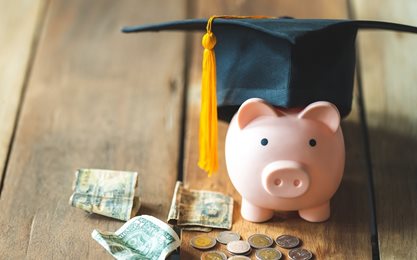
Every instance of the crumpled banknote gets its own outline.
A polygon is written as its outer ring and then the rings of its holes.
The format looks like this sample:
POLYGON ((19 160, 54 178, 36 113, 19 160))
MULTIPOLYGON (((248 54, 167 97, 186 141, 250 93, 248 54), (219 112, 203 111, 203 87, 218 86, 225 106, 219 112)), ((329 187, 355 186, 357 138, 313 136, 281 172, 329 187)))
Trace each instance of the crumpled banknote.
POLYGON ((138 176, 137 172, 119 171, 92 169, 78 169, 75 174, 75 179, 73 187, 73 193, 69 201, 70 205, 84 210, 90 213, 94 213, 126 221, 135 216, 140 206, 140 200, 136 190, 138 176))
POLYGON ((158 219, 151 216, 143 215, 131 219, 123 225, 120 229, 115 232, 102 232, 95 229, 92 233, 92 238, 98 242, 102 246, 114 257, 121 260, 144 259, 160 260, 165 259, 168 254, 180 246, 181 241, 176 233, 170 226, 158 219))
POLYGON ((213 228, 230 229, 232 225, 233 205, 233 200, 230 196, 217 192, 198 190, 191 190, 184 187, 182 182, 178 181, 175 188, 167 221, 168 223, 182 227, 186 230, 192 230, 209 232, 213 228))

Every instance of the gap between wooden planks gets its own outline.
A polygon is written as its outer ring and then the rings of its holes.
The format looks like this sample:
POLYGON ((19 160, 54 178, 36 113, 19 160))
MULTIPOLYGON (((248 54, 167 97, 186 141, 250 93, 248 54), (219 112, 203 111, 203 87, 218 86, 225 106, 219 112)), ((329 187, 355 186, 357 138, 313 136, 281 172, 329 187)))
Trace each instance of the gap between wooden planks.
MULTIPOLYGON (((258 233, 267 234, 274 238, 281 234, 291 234, 302 238, 304 248, 310 249, 315 255, 317 259, 367 259, 371 257, 368 202, 366 176, 367 172, 358 116, 356 106, 342 126, 345 135, 347 156, 346 161, 345 175, 340 188, 331 203, 332 209, 332 216, 330 220, 324 223, 309 223, 300 219, 293 213, 277 215, 273 220, 266 223, 258 224, 247 222, 240 217, 240 205, 241 199, 233 187, 227 175, 224 160, 224 140, 227 127, 227 123, 221 123, 219 129, 219 140, 220 168, 218 174, 210 178, 196 167, 198 156, 198 133, 200 89, 200 68, 202 51, 200 45, 201 34, 197 34, 194 41, 194 53, 192 57, 188 97, 188 114, 186 138, 185 171, 184 181, 190 188, 220 191, 232 195, 235 201, 233 225, 232 229, 242 235, 243 239, 247 239, 251 234, 258 233)), ((287 15, 299 18, 347 18, 346 1, 305 1, 301 2, 287 1, 278 1, 273 3, 265 1, 259 1, 255 3, 248 1, 234 2, 234 4, 221 1, 199 1, 194 3, 194 17, 208 17, 212 14, 259 14, 275 16, 283 16, 287 15)), ((181 259, 199 259, 202 252, 193 248, 189 245, 189 240, 200 233, 183 231, 182 234, 181 259)), ((216 248, 226 252, 225 246, 217 244, 216 248)), ((218 231, 214 231, 208 234, 215 237, 218 231)), ((286 254, 289 250, 280 250, 286 254)))
POLYGON ((119 228, 124 222, 85 213, 68 205, 75 169, 80 168, 99 168, 138 171, 143 204, 139 214, 148 214, 166 220, 177 175, 180 120, 183 92, 184 34, 155 34, 127 35, 120 32, 121 26, 133 24, 185 18, 186 1, 99 1, 72 1, 56 0, 51 2, 28 84, 10 157, 0 202, 0 259, 111 259, 110 255, 90 237, 92 230, 113 231, 119 228))

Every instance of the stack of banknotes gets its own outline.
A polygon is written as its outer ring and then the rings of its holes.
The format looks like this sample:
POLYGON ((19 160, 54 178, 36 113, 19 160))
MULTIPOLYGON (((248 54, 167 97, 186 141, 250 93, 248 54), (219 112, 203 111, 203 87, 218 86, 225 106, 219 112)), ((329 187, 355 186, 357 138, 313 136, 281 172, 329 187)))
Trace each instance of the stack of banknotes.
MULTIPOLYGON (((134 217, 138 212, 140 205, 138 190, 138 176, 137 172, 90 169, 80 169, 76 171, 72 194, 69 201, 70 205, 84 210, 90 213, 94 213, 128 222, 115 232, 108 232, 96 230, 92 231, 92 238, 107 250, 115 259, 163 259, 180 245, 180 239, 173 229, 167 224, 151 216, 146 215, 134 217)), ((217 192, 194 190, 186 189, 181 182, 177 182, 174 190, 172 202, 167 220, 169 224, 176 225, 184 229, 210 232, 212 228, 230 229, 232 225, 233 200, 230 196, 217 192)))
POLYGON ((95 230, 91 234, 93 239, 95 240, 108 251, 111 255, 117 259, 163 259, 180 245, 180 239, 173 229, 167 224, 154 217, 146 215, 135 217, 140 207, 140 201, 138 191, 138 173, 136 172, 93 169, 78 169, 75 174, 75 180, 73 186, 73 193, 70 198, 69 203, 73 206, 84 210, 90 213, 94 213, 125 221, 127 221, 120 229, 115 232, 110 232, 95 230))
POLYGON ((94 213, 121 220, 126 221, 135 216, 139 209, 140 205, 140 201, 137 188, 138 178, 137 172, 90 169, 78 169, 75 174, 75 180, 73 186, 73 193, 69 201, 70 205, 84 210, 90 213, 94 213))
POLYGON ((232 225, 233 204, 233 200, 230 196, 217 192, 197 190, 191 190, 184 187, 183 183, 178 181, 175 188, 171 205, 167 220, 170 224, 179 226, 186 230, 192 230, 209 232, 213 228, 230 229, 232 225))

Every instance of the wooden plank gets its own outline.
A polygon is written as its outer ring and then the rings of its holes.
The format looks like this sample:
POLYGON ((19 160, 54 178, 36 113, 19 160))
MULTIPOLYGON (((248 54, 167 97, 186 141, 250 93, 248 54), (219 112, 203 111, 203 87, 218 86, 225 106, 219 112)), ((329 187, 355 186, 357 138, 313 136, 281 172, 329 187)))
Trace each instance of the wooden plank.
MULTIPOLYGON (((380 254, 381 259, 417 259, 417 177, 416 173, 417 167, 416 155, 417 151, 417 91, 415 87, 416 80, 417 54, 415 50, 417 43, 417 35, 384 31, 374 32, 366 32, 359 33, 359 48, 361 55, 361 70, 365 103, 370 139, 370 147, 375 185, 376 204, 380 254)), ((378 9, 373 1, 353 1, 354 13, 357 19, 375 19, 403 23, 417 26, 417 2, 410 0, 401 2, 384 0, 377 3, 378 9)))
MULTIPOLYGON (((369 216, 366 175, 365 157, 356 105, 351 114, 343 123, 347 154, 345 174, 340 188, 331 202, 332 210, 332 216, 330 220, 324 223, 309 223, 300 219, 294 213, 276 215, 273 220, 266 223, 257 224, 248 222, 242 219, 240 215, 240 208, 241 198, 233 187, 227 175, 224 159, 224 141, 219 143, 220 167, 218 174, 210 178, 196 166, 198 158, 198 128, 200 89, 200 70, 201 58, 200 35, 196 35, 194 42, 194 51, 191 64, 191 75, 188 105, 188 122, 186 135, 185 182, 190 188, 220 191, 232 195, 235 201, 234 217, 232 230, 237 231, 246 240, 250 234, 263 233, 275 238, 281 234, 290 234, 300 237, 303 241, 303 246, 313 251, 317 259, 371 259, 370 233, 369 228, 369 216)), ((199 1, 195 8, 195 17, 207 17, 213 14, 261 14, 277 16, 287 15, 301 18, 305 17, 320 18, 345 18, 347 14, 345 1, 305 1, 301 2, 287 1, 264 2, 242 1, 227 4, 223 1, 212 1, 208 4, 204 1, 199 1)), ((199 233, 191 232, 182 232, 181 259, 198 259, 201 252, 189 246, 189 240, 199 233)), ((227 128, 227 123, 221 123, 219 130, 219 140, 224 140, 227 128)), ((216 244, 216 248, 226 252, 225 246, 216 244)), ((216 236, 218 231, 213 231, 209 235, 216 236)), ((282 250, 286 255, 289 250, 282 250)))
POLYGON ((177 175, 181 99, 183 95, 184 35, 176 33, 167 34, 127 35, 120 33, 120 28, 125 25, 185 17, 185 1, 166 2, 161 0, 151 1, 74 1, 58 0, 51 3, 27 91, 5 180, 4 188, 0 202, 0 225, 2 229, 0 237, 0 254, 2 259, 111 259, 110 255, 90 237, 93 229, 113 231, 122 226, 123 222, 85 213, 68 205, 75 169, 88 167, 139 171, 142 207, 138 214, 150 214, 162 219, 166 218, 177 175))
POLYGON ((3 170, 5 166, 12 136, 24 82, 29 68, 31 57, 35 50, 33 48, 39 29, 40 23, 43 19, 44 15, 44 11, 47 1, 45 0, 25 1, 21 0, 13 1, 0 0, 0 87, 0 120, 1 124, 0 131, 0 194, 1 192, 3 170))

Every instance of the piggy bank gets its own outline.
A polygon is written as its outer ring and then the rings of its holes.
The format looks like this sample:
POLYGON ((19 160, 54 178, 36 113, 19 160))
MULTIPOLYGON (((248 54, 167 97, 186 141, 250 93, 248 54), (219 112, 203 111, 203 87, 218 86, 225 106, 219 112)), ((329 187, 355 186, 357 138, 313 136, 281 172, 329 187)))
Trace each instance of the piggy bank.
POLYGON ((313 103, 302 109, 293 109, 281 110, 271 106, 261 99, 253 98, 244 102, 234 116, 229 126, 225 143, 225 149, 226 163, 229 176, 234 186, 242 197, 241 212, 243 218, 252 222, 263 222, 273 217, 274 211, 298 211, 301 218, 311 222, 319 222, 327 220, 330 216, 330 200, 340 184, 343 175, 345 156, 343 135, 340 126, 340 115, 336 107, 332 103, 322 101, 313 103))

